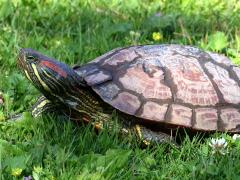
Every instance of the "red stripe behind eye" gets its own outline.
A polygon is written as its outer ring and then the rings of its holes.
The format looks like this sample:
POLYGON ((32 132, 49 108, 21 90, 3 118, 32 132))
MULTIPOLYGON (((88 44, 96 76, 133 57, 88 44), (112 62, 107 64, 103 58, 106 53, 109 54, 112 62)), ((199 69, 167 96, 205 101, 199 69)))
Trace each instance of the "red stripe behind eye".
POLYGON ((67 75, 65 71, 59 67, 52 63, 48 61, 41 61, 41 63, 40 64, 47 67, 51 69, 57 73, 61 76, 63 76, 65 79, 67 76, 67 75))

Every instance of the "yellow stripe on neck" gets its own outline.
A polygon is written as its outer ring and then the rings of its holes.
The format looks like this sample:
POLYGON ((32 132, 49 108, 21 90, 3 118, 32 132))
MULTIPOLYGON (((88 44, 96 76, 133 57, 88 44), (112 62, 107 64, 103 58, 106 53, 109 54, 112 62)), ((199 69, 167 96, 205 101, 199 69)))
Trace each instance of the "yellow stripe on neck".
POLYGON ((39 74, 35 64, 31 64, 32 67, 34 71, 34 73, 37 77, 39 81, 45 90, 51 92, 51 91, 44 81, 42 80, 39 74))
POLYGON ((26 76, 32 83, 32 80, 29 75, 27 71, 25 69, 24 71, 26 76))

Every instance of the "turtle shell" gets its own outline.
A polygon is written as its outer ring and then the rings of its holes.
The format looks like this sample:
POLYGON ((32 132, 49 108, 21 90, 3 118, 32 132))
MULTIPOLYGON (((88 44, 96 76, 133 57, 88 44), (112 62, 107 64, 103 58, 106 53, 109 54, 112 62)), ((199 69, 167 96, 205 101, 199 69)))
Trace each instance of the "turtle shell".
POLYGON ((228 58, 222 55, 210 52, 205 52, 195 47, 176 45, 147 45, 145 46, 135 46, 115 49, 97 58, 86 65, 76 68, 77 73, 84 78, 87 83, 104 101, 120 111, 146 120, 157 122, 192 128, 197 130, 214 131, 212 130, 240 132, 240 68, 232 64, 228 58))

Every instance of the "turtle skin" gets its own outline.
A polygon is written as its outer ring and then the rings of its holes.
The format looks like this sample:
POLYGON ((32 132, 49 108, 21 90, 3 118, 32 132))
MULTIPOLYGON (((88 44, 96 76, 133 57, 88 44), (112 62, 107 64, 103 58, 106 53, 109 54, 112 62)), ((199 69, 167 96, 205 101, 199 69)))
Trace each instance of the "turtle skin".
POLYGON ((135 46, 115 49, 95 59, 86 65, 80 66, 75 66, 74 69, 99 96, 102 100, 121 112, 131 117, 135 117, 147 124, 162 124, 173 127, 181 127, 204 131, 239 132, 240 128, 240 68, 232 64, 230 60, 223 55, 210 52, 205 52, 195 47, 170 44, 172 45, 164 45, 155 45, 135 46))

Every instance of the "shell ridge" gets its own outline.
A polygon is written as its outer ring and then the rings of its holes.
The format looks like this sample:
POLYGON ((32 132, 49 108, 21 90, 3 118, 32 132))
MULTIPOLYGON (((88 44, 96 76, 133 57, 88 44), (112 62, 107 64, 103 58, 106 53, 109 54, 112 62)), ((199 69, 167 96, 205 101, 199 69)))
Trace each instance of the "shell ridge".
POLYGON ((96 58, 96 59, 93 60, 94 63, 98 64, 98 65, 102 65, 106 59, 108 59, 118 53, 121 52, 122 50, 127 49, 128 47, 123 47, 123 48, 116 48, 110 51, 112 51, 112 53, 108 52, 106 52, 111 54, 108 54, 106 56, 104 56, 106 53, 102 55, 103 57, 101 58, 101 56, 96 58), (97 60, 97 62, 94 62, 94 61, 96 61, 97 58, 101 58, 102 58, 97 60))

